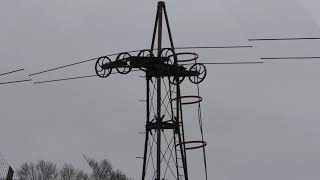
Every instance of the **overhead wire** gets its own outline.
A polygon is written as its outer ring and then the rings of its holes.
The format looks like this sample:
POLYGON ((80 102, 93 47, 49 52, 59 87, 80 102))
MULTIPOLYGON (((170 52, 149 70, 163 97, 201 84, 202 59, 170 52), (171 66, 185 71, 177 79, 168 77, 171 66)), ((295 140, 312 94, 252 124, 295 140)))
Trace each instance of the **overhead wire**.
MULTIPOLYGON (((73 63, 61 66, 60 66, 53 68, 38 72, 30 74, 28 75, 31 76, 32 76, 45 73, 48 72, 60 69, 72 66, 84 63, 96 60, 100 58, 101 57, 103 56, 98 56, 100 57, 96 57, 94 58, 88 59, 73 63)), ((113 53, 115 54, 104 55, 109 57, 114 56, 119 54, 121 53, 113 53)), ((132 51, 128 51, 128 53, 137 52, 141 50, 134 50, 132 51)))
POLYGON ((22 68, 20 69, 14 70, 9 72, 3 73, 0 74, 0 76, 2 76, 10 74, 21 71, 25 70, 22 68))
MULTIPOLYGON (((260 38, 248 39, 248 41, 284 41, 301 40, 320 40, 320 37, 288 37, 284 38, 260 38)), ((312 56, 310 57, 264 57, 259 59, 264 60, 282 60, 299 59, 320 59, 320 57, 314 56, 316 57, 312 57, 312 56)))
POLYGON ((0 82, 0 85, 11 84, 19 83, 24 82, 32 81, 32 79, 27 79, 23 80, 12 81, 4 82, 0 82))
POLYGON ((176 47, 173 49, 227 49, 242 48, 252 48, 254 47, 250 45, 247 45, 243 46, 200 46, 184 47, 176 47))
POLYGON ((296 37, 298 38, 294 37, 292 38, 288 37, 290 38, 258 38, 248 39, 248 41, 283 41, 298 40, 319 40, 320 38, 320 37, 296 37))
POLYGON ((304 60, 311 59, 320 59, 320 57, 315 56, 311 57, 313 56, 309 57, 263 57, 259 59, 264 60, 287 60, 302 59, 306 59, 304 60))
MULTIPOLYGON (((33 80, 31 79, 25 79, 23 80, 18 80, 12 81, 0 82, 0 85, 11 84, 25 82, 33 80)), ((3 73, 0 74, 0 76, 2 76, 18 72, 25 70, 22 68, 20 69, 19 69, 3 73)))
POLYGON ((230 64, 260 64, 265 62, 257 61, 259 62, 223 62, 209 63, 205 62, 205 63, 200 62, 201 64, 212 65, 217 65, 221 64, 219 65, 230 64))
POLYGON ((39 84, 53 82, 63 81, 70 80, 80 79, 93 77, 97 77, 97 75, 88 75, 84 76, 79 76, 67 78, 55 79, 51 80, 39 81, 33 83, 35 84, 39 84))
MULTIPOLYGON (((95 77, 99 77, 96 74, 95 75, 91 75, 79 76, 66 78, 56 79, 51 80, 39 81, 33 83, 35 84, 40 84, 54 82, 65 81, 69 80, 73 80, 86 78, 95 77)), ((109 73, 112 74, 118 74, 118 72, 112 72, 114 73, 109 73)), ((140 70, 130 70, 134 72, 138 71, 140 70)))
MULTIPOLYGON (((93 61, 98 59, 103 56, 99 56, 99 57, 90 58, 90 59, 83 60, 69 64, 56 67, 30 74, 28 75, 31 76, 42 74, 47 72, 51 72, 52 71, 57 70, 68 67, 84 63, 93 61)), ((243 48, 251 48, 254 46, 196 46, 192 47, 176 47, 175 49, 212 49, 223 49, 228 48, 226 49, 243 48)), ((138 49, 140 50, 124 51, 125 52, 129 53, 138 52, 144 50, 149 50, 151 49, 138 49)), ((103 55, 109 57, 117 55, 121 53, 123 52, 120 52, 120 53, 116 53, 107 55, 103 55)), ((153 49, 151 50, 156 50, 157 49, 153 49)), ((168 48, 164 48, 162 49, 166 49, 168 48)))

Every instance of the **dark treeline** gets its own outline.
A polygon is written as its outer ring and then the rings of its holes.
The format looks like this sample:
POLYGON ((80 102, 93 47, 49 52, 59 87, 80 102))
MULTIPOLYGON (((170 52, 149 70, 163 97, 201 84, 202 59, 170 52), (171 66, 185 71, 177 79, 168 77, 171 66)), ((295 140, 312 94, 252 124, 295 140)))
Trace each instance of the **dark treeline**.
POLYGON ((16 171, 16 175, 19 180, 132 180, 123 173, 119 170, 113 168, 109 161, 105 159, 101 161, 97 161, 91 158, 84 156, 91 170, 89 173, 86 172, 80 169, 75 168, 72 164, 67 163, 60 167, 58 167, 55 163, 48 161, 41 160, 35 163, 31 162, 27 162, 22 164, 16 171))

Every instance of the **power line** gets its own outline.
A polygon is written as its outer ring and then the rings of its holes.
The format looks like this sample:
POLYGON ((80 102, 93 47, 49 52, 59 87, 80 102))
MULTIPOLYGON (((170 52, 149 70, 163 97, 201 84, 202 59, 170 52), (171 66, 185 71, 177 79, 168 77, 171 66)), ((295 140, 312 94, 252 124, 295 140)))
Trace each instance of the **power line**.
POLYGON ((0 76, 1 76, 13 73, 25 70, 22 68, 20 69, 19 69, 8 72, 0 74, 0 76))
MULTIPOLYGON (((196 46, 192 47, 176 47, 175 49, 211 49, 227 49, 244 48, 251 48, 254 46, 196 46)), ((28 75, 31 76, 32 76, 45 73, 48 72, 60 69, 72 66, 84 63, 96 60, 102 56, 100 56, 98 57, 92 58, 69 64, 52 68, 42 71, 30 74, 28 75)), ((151 50, 149 49, 138 49, 140 50, 127 51, 127 53, 140 52, 138 51, 147 50, 151 50)), ((115 54, 104 55, 109 57, 111 56, 114 56, 119 54, 121 53, 113 53, 115 54)), ((158 49, 154 49, 152 50, 156 50, 158 49)), ((167 49, 165 48, 164 48, 162 49, 167 49)))
POLYGON ((203 64, 214 65, 215 64, 219 65, 220 63, 221 65, 228 64, 260 64, 265 62, 257 61, 259 62, 224 62, 210 63, 200 63, 203 64))
MULTIPOLYGON (((41 81, 34 82, 34 84, 40 84, 54 82, 64 81, 71 80, 81 79, 93 77, 97 77, 97 75, 87 75, 85 76, 80 76, 65 78, 49 80, 41 81)), ((259 61, 257 62, 225 62, 209 63, 202 63, 200 64, 216 65, 214 64, 219 65, 236 64, 260 64, 265 62, 261 62, 259 61)), ((118 72, 113 72, 115 73, 110 73, 113 74, 118 74, 118 72)), ((131 70, 134 71, 140 71, 138 70, 131 70)))
MULTIPOLYGON (((100 57, 91 58, 91 59, 84 60, 70 64, 65 65, 57 67, 42 71, 30 74, 29 76, 32 76, 48 72, 64 68, 69 67, 71 66, 80 64, 96 60, 102 56, 98 56, 100 57)), ((119 54, 121 53, 113 53, 115 54, 104 55, 107 56, 114 56, 119 54)), ((132 51, 128 51, 128 53, 137 52, 142 50, 134 50, 132 51)))
MULTIPOLYGON (((81 79, 93 77, 97 77, 96 73, 95 75, 93 75, 79 76, 66 78, 56 79, 51 80, 39 81, 33 83, 35 84, 40 84, 54 82, 64 81, 71 80, 81 79)), ((113 74, 118 74, 118 72, 112 72, 114 73, 110 73, 113 74)), ((130 70, 134 72, 136 71, 140 71, 138 70, 130 70)))
POLYGON ((50 80, 42 81, 34 82, 34 84, 39 84, 53 82, 63 81, 70 80, 80 79, 93 77, 97 77, 97 75, 89 75, 85 76, 81 76, 66 78, 58 79, 50 80))
POLYGON ((74 63, 66 65, 61 66, 54 68, 42 71, 35 73, 29 74, 29 76, 32 76, 40 74, 47 72, 48 72, 60 69, 71 66, 87 62, 92 61, 97 59, 99 58, 91 58, 93 59, 89 59, 74 63))
POLYGON ((264 60, 289 60, 300 59, 304 60, 303 59, 307 60, 305 59, 320 59, 320 57, 316 57, 316 56, 314 57, 264 57, 259 59, 264 60))
POLYGON ((25 82, 32 81, 32 79, 26 79, 24 80, 11 81, 5 82, 0 82, 0 85, 8 84, 12 84, 16 83, 25 82))
POLYGON ((226 49, 241 48, 253 48, 253 46, 245 45, 247 46, 201 46, 185 47, 177 47, 174 49, 226 49))
POLYGON ((316 37, 301 37, 297 38, 262 38, 252 39, 248 39, 248 41, 285 41, 290 40, 288 41, 293 40, 319 40, 320 38, 316 37))

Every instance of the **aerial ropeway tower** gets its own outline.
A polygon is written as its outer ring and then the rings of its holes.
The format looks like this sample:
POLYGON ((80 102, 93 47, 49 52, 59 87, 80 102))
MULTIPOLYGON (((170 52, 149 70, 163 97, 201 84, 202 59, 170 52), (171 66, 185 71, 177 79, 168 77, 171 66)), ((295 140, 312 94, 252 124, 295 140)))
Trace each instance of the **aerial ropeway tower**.
POLYGON ((205 148, 207 144, 204 140, 202 128, 201 109, 200 104, 202 100, 199 93, 199 83, 203 82, 207 73, 206 68, 202 63, 197 63, 198 54, 190 52, 176 52, 174 45, 165 4, 162 0, 158 4, 151 45, 150 49, 142 50, 134 54, 126 52, 120 53, 113 61, 107 56, 100 57, 96 62, 95 67, 96 74, 102 78, 106 78, 115 70, 121 74, 127 74, 133 71, 141 71, 145 72, 146 86, 146 113, 145 138, 142 169, 142 180, 153 179, 159 180, 166 179, 189 180, 187 161, 187 154, 189 150, 202 149, 204 159, 205 175, 207 180, 205 148), (193 105, 197 108, 199 125, 201 135, 199 140, 192 140, 186 139, 185 135, 183 109, 185 105, 193 105), (191 83, 195 85, 197 90, 194 95, 183 96, 181 89, 181 83, 191 83), (163 27, 166 27, 169 40, 169 48, 163 48, 163 27), (187 77, 190 81, 186 81, 187 77))

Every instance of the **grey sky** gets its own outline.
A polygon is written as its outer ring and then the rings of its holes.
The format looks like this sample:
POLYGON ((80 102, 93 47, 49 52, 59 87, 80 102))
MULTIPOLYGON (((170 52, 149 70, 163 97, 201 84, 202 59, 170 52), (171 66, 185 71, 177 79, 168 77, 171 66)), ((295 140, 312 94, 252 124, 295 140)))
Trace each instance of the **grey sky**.
MULTIPOLYGON (((229 180, 233 179, 246 180, 315 180, 320 176, 319 110, 320 102, 318 77, 320 76, 320 61, 268 61, 262 65, 208 66, 208 76, 201 86, 201 93, 204 99, 203 112, 210 179, 229 180)), ((0 150, 14 167, 26 161, 35 161, 40 159, 51 160, 60 164, 70 162, 81 168, 88 168, 81 156, 82 152, 97 159, 108 158, 113 164, 135 179, 140 179, 142 162, 134 157, 142 155, 144 137, 137 133, 144 130, 144 104, 137 101, 145 96, 145 81, 138 77, 139 73, 131 73, 131 76, 114 75, 106 79, 95 78, 39 85, 30 83, 5 86, 0 86, 1 95, 0 112, 0 150)), ((139 1, 123 0, 68 0, 45 1, 39 0, 26 1, 0 1, 0 55, 1 61, 0 72, 5 72, 12 69, 24 67, 27 71, 4 77, 0 81, 23 79, 30 73, 88 58, 129 50, 149 47, 156 8, 156 1, 146 0, 139 1)), ((243 45, 252 44, 256 48, 237 50, 199 50, 201 62, 230 61, 251 61, 263 57, 288 56, 319 56, 319 41, 262 42, 248 43, 247 38, 291 37, 300 36, 320 36, 318 25, 320 25, 319 2, 315 0, 300 1, 296 0, 199 0, 167 1, 167 8, 176 46, 211 45, 243 45)), ((35 81, 65 77, 94 74, 94 63, 89 63, 33 77, 35 81)), ((197 158, 200 151, 190 153, 191 178, 197 177, 201 165, 197 158)), ((198 138, 189 121, 186 132, 190 138, 198 138)), ((192 93, 187 87, 183 92, 192 93)))

